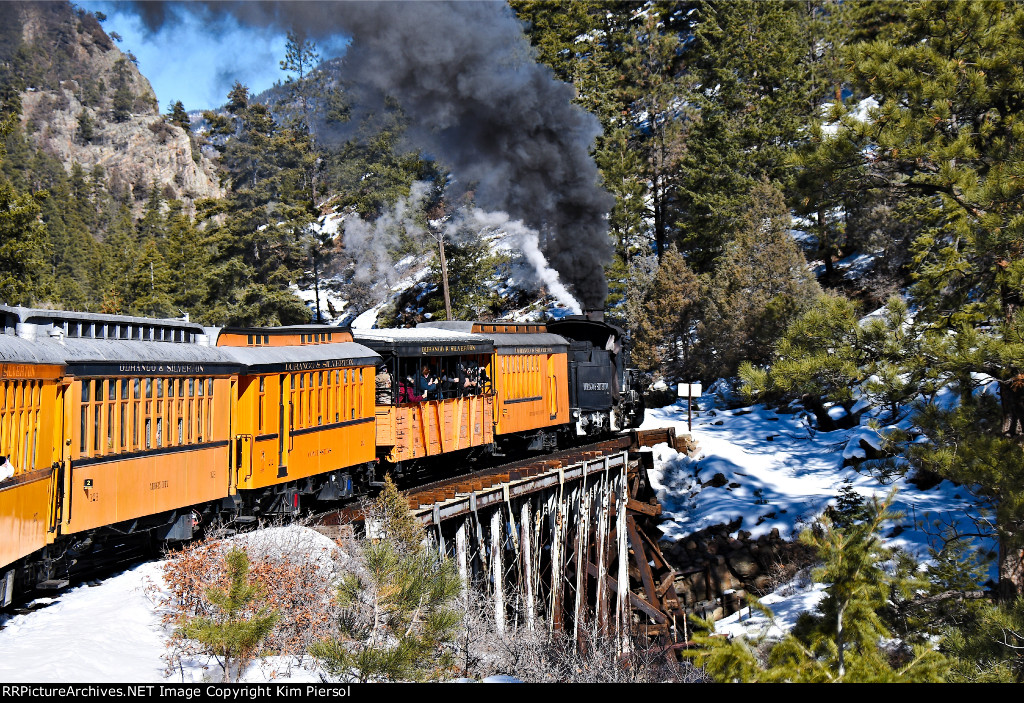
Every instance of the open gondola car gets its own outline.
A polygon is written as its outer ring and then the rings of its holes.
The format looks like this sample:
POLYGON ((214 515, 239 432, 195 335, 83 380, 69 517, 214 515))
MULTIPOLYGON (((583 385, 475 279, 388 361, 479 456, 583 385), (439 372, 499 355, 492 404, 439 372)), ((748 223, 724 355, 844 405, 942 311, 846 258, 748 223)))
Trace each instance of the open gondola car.
POLYGON ((562 337, 547 332, 543 324, 529 323, 444 321, 420 323, 416 329, 455 332, 475 335, 489 340, 494 345, 494 354, 488 368, 493 380, 495 405, 494 410, 495 437, 500 443, 521 444, 530 451, 556 448, 558 431, 570 422, 570 407, 568 389, 568 341, 562 337))
POLYGON ((494 440, 492 367, 494 344, 485 337, 444 330, 414 329, 388 329, 354 330, 355 339, 380 354, 390 383, 380 389, 377 402, 377 444, 380 457, 394 464, 452 452, 478 449, 489 450, 494 440), (436 388, 421 396, 416 389, 416 379, 426 366, 431 379, 437 378, 436 388))

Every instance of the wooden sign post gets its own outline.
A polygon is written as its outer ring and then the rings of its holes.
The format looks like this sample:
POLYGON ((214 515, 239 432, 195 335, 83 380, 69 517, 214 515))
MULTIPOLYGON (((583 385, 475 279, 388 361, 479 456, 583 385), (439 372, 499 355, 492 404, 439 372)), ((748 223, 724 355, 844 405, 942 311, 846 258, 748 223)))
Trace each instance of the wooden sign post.
POLYGON ((688 402, 688 431, 692 432, 692 398, 702 396, 702 384, 698 382, 696 383, 680 383, 677 387, 677 393, 679 398, 686 397, 688 402))

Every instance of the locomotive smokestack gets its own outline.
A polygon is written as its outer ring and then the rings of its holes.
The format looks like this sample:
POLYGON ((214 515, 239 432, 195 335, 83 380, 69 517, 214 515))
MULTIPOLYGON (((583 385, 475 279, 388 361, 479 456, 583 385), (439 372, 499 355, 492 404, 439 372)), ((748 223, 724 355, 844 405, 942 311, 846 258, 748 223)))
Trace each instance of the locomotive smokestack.
POLYGON ((597 322, 604 322, 604 318, 605 314, 603 309, 587 309, 582 313, 587 320, 597 322))

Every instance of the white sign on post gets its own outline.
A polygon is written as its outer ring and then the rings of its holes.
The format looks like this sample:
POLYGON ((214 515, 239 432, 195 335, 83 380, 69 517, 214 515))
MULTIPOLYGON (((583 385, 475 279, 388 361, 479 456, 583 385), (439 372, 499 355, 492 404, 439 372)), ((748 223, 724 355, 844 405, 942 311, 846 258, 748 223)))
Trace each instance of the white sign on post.
POLYGON ((677 389, 678 397, 682 398, 685 397, 700 397, 702 394, 702 383, 679 383, 677 389))

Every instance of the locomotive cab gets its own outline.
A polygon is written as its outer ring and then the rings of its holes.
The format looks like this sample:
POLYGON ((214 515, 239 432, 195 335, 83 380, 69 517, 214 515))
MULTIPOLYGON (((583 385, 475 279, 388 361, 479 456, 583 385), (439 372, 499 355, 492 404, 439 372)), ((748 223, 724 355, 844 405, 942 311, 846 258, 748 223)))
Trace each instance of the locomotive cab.
POLYGON ((570 340, 569 392, 573 419, 578 435, 595 435, 639 426, 643 419, 643 406, 640 394, 633 386, 634 372, 628 368, 628 352, 624 346, 624 332, 620 327, 606 322, 602 312, 588 310, 585 314, 549 321, 547 329, 570 340))

